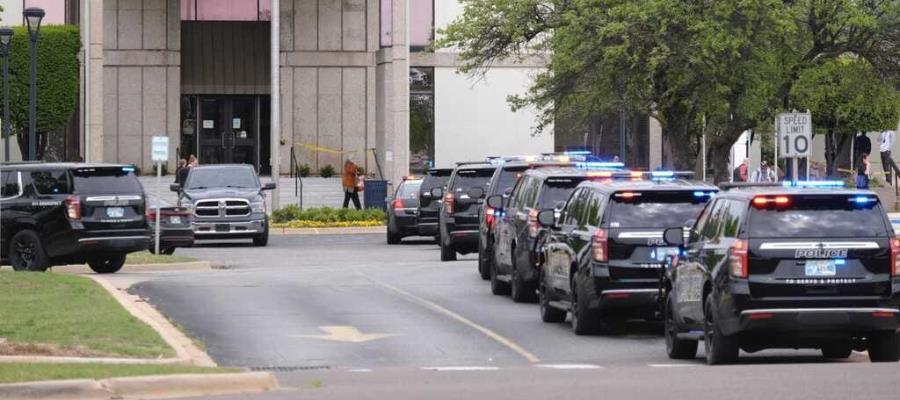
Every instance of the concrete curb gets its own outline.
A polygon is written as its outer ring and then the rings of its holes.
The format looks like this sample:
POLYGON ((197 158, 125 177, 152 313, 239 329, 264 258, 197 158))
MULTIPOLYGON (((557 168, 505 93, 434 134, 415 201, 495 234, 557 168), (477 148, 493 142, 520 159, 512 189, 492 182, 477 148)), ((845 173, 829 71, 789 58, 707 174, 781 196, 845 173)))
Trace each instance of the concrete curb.
POLYGON ((118 289, 102 275, 86 275, 105 289, 127 310, 135 317, 147 324, 157 332, 167 344, 175 350, 177 361, 192 365, 213 367, 217 365, 208 354, 196 346, 193 341, 172 324, 158 311, 148 303, 136 296, 118 289))
MULTIPOLYGON (((123 266, 121 273, 138 272, 158 272, 175 271, 204 270, 211 269, 213 265, 208 261, 194 261, 192 262, 156 264, 127 264, 123 266)), ((53 267, 54 271, 59 272, 77 274, 95 274, 87 265, 67 265, 53 267)))
POLYGON ((372 227, 320 228, 270 228, 270 234, 275 235, 331 235, 354 234, 386 234, 386 226, 376 226, 372 227))
POLYGON ((233 394, 278 390, 278 382, 272 374, 260 372, 243 373, 166 375, 154 376, 115 378, 101 380, 71 380, 6 384, 0 385, 0 398, 7 400, 66 400, 149 399, 160 399, 233 394))

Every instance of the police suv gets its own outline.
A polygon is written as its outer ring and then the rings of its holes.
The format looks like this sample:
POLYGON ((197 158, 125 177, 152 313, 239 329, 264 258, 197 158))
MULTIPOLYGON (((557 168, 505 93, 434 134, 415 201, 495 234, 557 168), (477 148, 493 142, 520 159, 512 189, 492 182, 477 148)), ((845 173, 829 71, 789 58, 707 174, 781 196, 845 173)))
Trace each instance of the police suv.
POLYGON ((458 164, 452 173, 445 191, 440 188, 431 189, 432 198, 443 198, 439 214, 439 240, 441 261, 455 261, 458 253, 466 254, 477 252, 479 228, 479 215, 484 196, 496 169, 498 165, 487 162, 464 162, 458 164))
MULTIPOLYGON (((819 348, 827 358, 846 358, 855 350, 867 350, 871 361, 897 361, 900 357, 898 310, 900 306, 900 240, 896 239, 890 222, 877 196, 873 192, 842 188, 843 182, 810 181, 806 182, 788 182, 783 186, 762 186, 738 187, 722 192, 705 208, 690 232, 685 246, 686 254, 666 275, 665 325, 667 353, 672 359, 695 358, 699 338, 704 340, 708 364, 736 362, 740 351, 753 352, 768 348, 819 348)), ((672 229, 665 236, 668 245, 680 245, 684 237, 680 229, 672 229)))
POLYGON ((8 262, 16 270, 44 271, 53 265, 87 263, 96 273, 113 273, 122 268, 128 253, 147 250, 150 240, 150 234, 145 216, 145 198, 142 185, 135 175, 135 167, 131 165, 56 163, 12 163, 3 165, 0 174, 0 206, 2 210, 2 244, 0 250, 4 262, 8 262))
POLYGON ((718 189, 710 185, 680 179, 684 174, 667 171, 650 172, 600 172, 611 179, 585 181, 576 188, 557 217, 554 209, 539 211, 537 221, 549 229, 543 252, 538 287, 541 318, 545 322, 563 322, 569 312, 574 333, 581 335, 593 333, 613 320, 634 317, 656 319, 658 312, 657 298, 661 268, 665 260, 680 250, 676 245, 667 245, 662 238, 665 229, 683 227, 693 222, 709 199, 718 189))

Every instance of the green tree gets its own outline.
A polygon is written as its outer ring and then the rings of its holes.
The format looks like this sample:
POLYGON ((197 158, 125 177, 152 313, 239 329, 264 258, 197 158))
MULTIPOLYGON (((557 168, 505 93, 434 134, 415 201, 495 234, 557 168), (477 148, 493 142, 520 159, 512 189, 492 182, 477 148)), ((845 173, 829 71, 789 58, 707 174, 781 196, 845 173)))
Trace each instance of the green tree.
POLYGON ((811 110, 816 133, 825 135, 827 172, 830 177, 835 173, 835 160, 839 147, 858 131, 867 132, 894 129, 900 116, 900 96, 891 85, 883 83, 879 78, 875 69, 868 61, 856 57, 844 56, 803 72, 791 92, 791 103, 801 109, 811 110))
MULTIPOLYGON (((50 132, 58 129, 67 123, 71 118, 78 100, 79 88, 79 63, 78 56, 81 46, 79 30, 77 26, 65 25, 52 25, 41 27, 37 53, 37 76, 36 80, 37 98, 36 110, 37 118, 37 157, 42 160, 50 132)), ((23 154, 27 154, 28 147, 30 60, 30 43, 26 27, 16 27, 11 43, 9 60, 11 119, 13 130, 23 154)))

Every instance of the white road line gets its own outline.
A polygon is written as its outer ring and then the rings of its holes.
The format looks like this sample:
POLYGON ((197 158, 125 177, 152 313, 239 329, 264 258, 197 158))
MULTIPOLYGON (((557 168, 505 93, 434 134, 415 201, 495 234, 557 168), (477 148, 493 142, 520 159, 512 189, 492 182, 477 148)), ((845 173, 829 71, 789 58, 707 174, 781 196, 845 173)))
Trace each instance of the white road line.
POLYGON ((422 370, 430 371, 447 372, 457 372, 480 371, 495 371, 501 369, 497 367, 487 366, 445 366, 443 367, 423 367, 422 370))
POLYGON ((694 367, 698 365, 692 364, 648 364, 648 366, 656 368, 670 368, 689 367, 694 367))
POLYGON ((348 372, 361 373, 366 373, 374 371, 372 369, 364 368, 356 368, 354 369, 349 369, 348 372))
POLYGON ((356 272, 361 276, 382 287, 405 297, 409 300, 446 316, 480 332, 502 345, 517 353, 531 363, 537 363, 541 361, 537 356, 526 350, 511 340, 454 312, 435 303, 412 294, 404 290, 383 282, 379 281, 360 272, 356 272))
POLYGON ((599 365, 589 364, 539 364, 534 367, 549 369, 570 370, 600 369, 605 368, 599 365))

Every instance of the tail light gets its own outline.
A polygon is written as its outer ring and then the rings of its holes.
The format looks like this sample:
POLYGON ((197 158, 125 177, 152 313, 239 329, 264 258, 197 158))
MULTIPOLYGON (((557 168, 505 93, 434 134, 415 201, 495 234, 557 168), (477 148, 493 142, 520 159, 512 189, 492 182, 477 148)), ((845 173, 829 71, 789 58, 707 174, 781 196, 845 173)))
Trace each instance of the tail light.
POLYGON ((393 201, 392 206, 393 209, 396 210, 404 208, 403 202, 402 199, 398 198, 393 201))
POLYGON ((731 276, 737 278, 748 278, 748 244, 746 240, 738 240, 735 240, 731 247, 731 253, 729 257, 729 260, 731 276))
POLYGON ((900 276, 900 239, 894 239, 890 240, 891 246, 891 275, 895 277, 900 276))
POLYGON ((70 220, 77 220, 81 219, 81 206, 79 197, 75 196, 70 196, 65 200, 66 214, 70 220))
POLYGON ((538 210, 534 209, 529 211, 528 218, 528 233, 531 238, 537 237, 540 227, 537 218, 538 214, 538 210))
POLYGON ((485 222, 488 228, 492 228, 493 225, 495 221, 496 216, 495 215, 495 211, 492 207, 485 206, 485 222))
POLYGON ((146 213, 146 217, 149 222, 155 222, 156 220, 156 213, 155 209, 148 209, 146 213))
POLYGON ((452 214, 454 212, 455 198, 454 194, 451 192, 449 192, 445 194, 444 199, 444 207, 446 211, 448 214, 452 214))
POLYGON ((597 229, 592 237, 592 253, 594 261, 601 262, 606 262, 609 260, 608 247, 608 236, 606 230, 602 229, 597 229))

